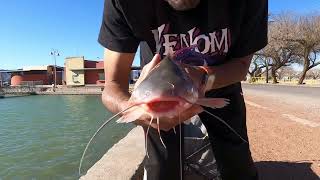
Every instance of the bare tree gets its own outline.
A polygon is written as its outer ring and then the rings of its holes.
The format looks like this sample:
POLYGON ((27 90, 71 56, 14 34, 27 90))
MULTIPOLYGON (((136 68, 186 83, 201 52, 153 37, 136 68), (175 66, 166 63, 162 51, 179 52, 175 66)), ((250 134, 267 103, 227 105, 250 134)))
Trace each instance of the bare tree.
POLYGON ((264 74, 266 77, 266 83, 268 83, 269 76, 268 75, 270 68, 268 68, 272 66, 271 61, 269 57, 264 56, 264 52, 261 52, 264 50, 262 50, 258 52, 253 56, 250 67, 249 68, 248 73, 250 76, 250 82, 252 82, 255 80, 254 77, 262 77, 264 74))
POLYGON ((311 79, 320 79, 320 69, 314 68, 315 69, 311 69, 311 70, 307 72, 306 77, 306 78, 311 79))
POLYGON ((288 66, 292 64, 295 60, 293 51, 286 47, 280 47, 279 49, 275 49, 275 46, 270 45, 270 46, 268 45, 265 50, 265 56, 270 58, 270 62, 269 66, 271 66, 270 71, 271 69, 271 74, 273 81, 273 83, 278 83, 277 78, 277 72, 280 68, 284 66, 288 66))
POLYGON ((289 66, 285 66, 285 67, 280 68, 278 72, 278 75, 279 79, 282 79, 286 77, 290 79, 294 78, 297 73, 298 75, 298 71, 294 70, 293 67, 289 66))
POLYGON ((265 66, 265 71, 263 73, 265 74, 266 78, 265 77, 266 83, 269 83, 269 75, 270 67, 272 67, 271 60, 272 59, 268 57, 264 57, 263 59, 263 63, 265 66))
POLYGON ((289 14, 282 14, 276 17, 276 22, 279 26, 275 31, 282 36, 275 38, 278 40, 288 43, 292 44, 292 46, 297 47, 297 55, 300 59, 299 63, 303 65, 303 68, 298 84, 302 84, 308 70, 320 64, 318 60, 317 56, 320 51, 320 15, 310 15, 300 16, 289 14))
POLYGON ((273 21, 269 26, 268 45, 261 51, 261 55, 265 57, 270 59, 271 65, 270 63, 271 68, 270 68, 273 81, 273 83, 278 83, 277 78, 277 72, 280 68, 284 66, 288 66, 292 63, 297 61, 297 50, 298 46, 294 43, 289 41, 284 41, 283 38, 284 40, 289 32, 289 31, 288 27, 292 26, 292 21, 291 16, 285 15, 283 15, 279 17, 277 21, 273 21))
POLYGON ((256 77, 260 77, 262 73, 262 69, 266 67, 265 66, 262 59, 263 57, 259 55, 254 55, 252 59, 251 64, 249 68, 248 73, 250 76, 250 78, 256 77))

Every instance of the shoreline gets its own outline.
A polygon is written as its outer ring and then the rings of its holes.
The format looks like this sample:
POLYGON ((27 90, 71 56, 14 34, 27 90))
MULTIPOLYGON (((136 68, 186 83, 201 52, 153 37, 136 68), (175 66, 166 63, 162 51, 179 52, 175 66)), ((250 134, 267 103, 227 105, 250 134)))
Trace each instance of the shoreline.
MULTIPOLYGON (((50 87, 46 86, 39 86, 35 87, 17 87, 3 88, 3 95, 1 94, 0 98, 13 97, 19 97, 33 95, 101 95, 104 89, 104 86, 80 86, 76 87, 58 86, 59 87, 54 90, 50 85, 50 87)), ((131 92, 133 88, 133 84, 130 84, 129 88, 129 92, 131 92)))
POLYGON ((134 127, 129 133, 110 148, 101 159, 96 162, 87 172, 87 173, 83 175, 78 179, 83 180, 105 180, 111 177, 115 180, 122 180, 126 179, 137 180, 142 180, 143 174, 143 168, 142 164, 145 156, 144 137, 144 133, 142 127, 134 127))
MULTIPOLYGON (((29 87, 17 87, 3 88, 4 93, 0 95, 0 98, 15 97, 22 97, 32 95, 101 95, 103 90, 104 90, 104 86, 83 86, 75 87, 59 86, 54 91, 52 87, 44 86, 40 86, 36 87, 32 87, 34 88, 32 89, 29 87)), ((293 84, 286 84, 280 83, 276 84, 268 83, 251 83, 243 81, 241 83, 246 85, 259 86, 284 86, 302 88, 319 88, 320 84, 310 85, 305 84, 301 85, 293 84)), ((130 84, 129 88, 129 92, 132 92, 134 84, 130 84)))

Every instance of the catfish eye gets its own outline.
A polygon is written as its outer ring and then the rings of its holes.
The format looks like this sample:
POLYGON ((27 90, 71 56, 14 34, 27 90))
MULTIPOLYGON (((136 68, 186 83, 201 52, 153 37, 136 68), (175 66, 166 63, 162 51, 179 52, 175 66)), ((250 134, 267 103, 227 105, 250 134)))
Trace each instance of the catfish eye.
POLYGON ((151 95, 151 92, 147 90, 143 93, 145 94, 141 97, 146 98, 151 95))

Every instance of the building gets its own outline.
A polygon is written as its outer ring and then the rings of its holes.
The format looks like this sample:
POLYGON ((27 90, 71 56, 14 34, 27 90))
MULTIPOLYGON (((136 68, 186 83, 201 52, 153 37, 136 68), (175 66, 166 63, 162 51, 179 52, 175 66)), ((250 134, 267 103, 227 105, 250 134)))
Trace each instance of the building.
POLYGON ((10 71, 6 70, 0 69, 0 87, 2 87, 10 85, 11 73, 10 71))
MULTIPOLYGON (((103 85, 105 81, 104 68, 104 63, 103 61, 99 61, 85 60, 83 56, 79 57, 69 57, 65 59, 65 81, 66 85, 71 86, 75 86, 94 85, 103 85)), ((136 77, 136 74, 140 74, 141 73, 132 71, 130 79, 131 83, 136 77)), ((139 71, 140 71, 140 67, 132 67, 132 70, 139 71)))
MULTIPOLYGON (((10 71, 11 75, 11 86, 28 85, 26 86, 41 85, 50 85, 54 84, 55 76, 54 70, 54 66, 52 65, 49 65, 45 66, 32 66, 24 67, 21 69, 16 70, 12 70, 10 71)), ((56 83, 57 85, 62 84, 63 72, 63 67, 56 66, 56 83)))
POLYGON ((85 60, 83 56, 81 57, 69 57, 65 59, 65 79, 66 85, 73 86, 81 86, 89 84, 103 84, 104 82, 104 74, 103 61, 95 61, 85 60))

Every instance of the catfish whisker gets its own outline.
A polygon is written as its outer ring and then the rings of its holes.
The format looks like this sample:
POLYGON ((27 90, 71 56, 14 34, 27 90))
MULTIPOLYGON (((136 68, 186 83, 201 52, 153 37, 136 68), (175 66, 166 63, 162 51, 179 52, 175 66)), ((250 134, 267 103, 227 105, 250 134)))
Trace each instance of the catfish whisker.
POLYGON ((158 133, 160 138, 160 140, 161 142, 164 147, 166 148, 166 147, 162 139, 160 132, 160 126, 159 121, 159 117, 157 117, 158 133))
POLYGON ((182 127, 181 122, 181 114, 180 112, 178 113, 179 119, 179 134, 180 134, 179 138, 180 136, 179 141, 179 148, 180 154, 179 152, 180 156, 179 160, 180 162, 180 179, 182 180, 183 178, 182 173, 183 175, 182 168, 183 168, 182 165, 182 138, 181 125, 182 127))
POLYGON ((130 106, 123 110, 117 113, 104 122, 93 135, 90 139, 85 148, 81 158, 78 171, 79 171, 79 175, 81 175, 81 168, 83 160, 83 159, 88 148, 90 144, 93 139, 102 129, 103 128, 112 120, 122 113, 134 107, 134 106, 138 106, 137 105, 133 105, 131 106, 130 106))
POLYGON ((147 142, 148 138, 148 136, 147 138, 149 131, 150 127, 153 121, 154 117, 153 115, 148 113, 149 116, 150 114, 151 119, 146 132, 145 139, 145 148, 147 157, 149 158, 148 150, 147 146, 148 147, 147 145, 148 141, 147 142))
POLYGON ((247 143, 249 142, 246 140, 236 131, 228 124, 222 119, 219 117, 204 109, 203 108, 204 112, 205 112, 212 116, 221 122, 225 125, 235 134, 242 140, 247 143))

